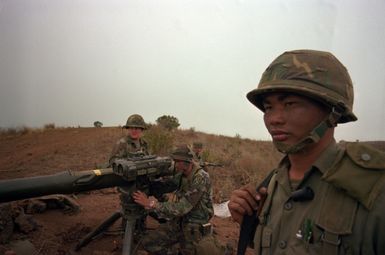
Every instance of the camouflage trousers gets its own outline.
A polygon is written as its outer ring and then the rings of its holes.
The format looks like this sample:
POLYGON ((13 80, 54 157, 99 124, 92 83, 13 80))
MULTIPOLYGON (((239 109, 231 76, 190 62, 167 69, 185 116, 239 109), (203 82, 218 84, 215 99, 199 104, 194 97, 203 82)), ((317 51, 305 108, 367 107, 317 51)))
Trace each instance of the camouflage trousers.
POLYGON ((189 223, 182 225, 173 221, 169 221, 169 222, 161 224, 159 228, 155 230, 149 230, 143 238, 141 243, 145 251, 153 255, 174 255, 178 254, 189 255, 220 255, 224 254, 224 248, 219 245, 212 234, 203 235, 201 229, 201 224, 195 224, 189 223), (174 248, 179 245, 178 249, 174 248))

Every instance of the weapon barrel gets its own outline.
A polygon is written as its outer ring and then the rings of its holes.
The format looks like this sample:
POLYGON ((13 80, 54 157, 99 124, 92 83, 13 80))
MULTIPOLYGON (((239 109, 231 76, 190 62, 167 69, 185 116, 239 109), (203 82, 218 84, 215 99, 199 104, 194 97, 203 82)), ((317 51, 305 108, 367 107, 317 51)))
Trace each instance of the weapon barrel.
POLYGON ((0 180, 0 203, 29 198, 52 194, 68 194, 105 188, 116 186, 123 186, 128 184, 129 180, 125 180, 120 176, 113 173, 112 168, 104 168, 106 169, 101 169, 81 171, 66 171, 51 175, 22 178, 7 180, 0 180))

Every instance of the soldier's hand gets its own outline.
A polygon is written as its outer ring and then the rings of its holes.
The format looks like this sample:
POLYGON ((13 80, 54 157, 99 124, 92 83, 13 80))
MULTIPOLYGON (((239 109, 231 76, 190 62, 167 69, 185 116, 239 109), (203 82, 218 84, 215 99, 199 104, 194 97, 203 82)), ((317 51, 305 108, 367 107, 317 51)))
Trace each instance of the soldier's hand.
POLYGON ((261 199, 261 197, 267 194, 266 188, 261 188, 258 193, 254 185, 249 184, 239 189, 232 192, 228 206, 230 212, 233 219, 237 222, 241 224, 245 214, 252 215, 252 213, 258 209, 258 204, 261 199))
POLYGON ((146 209, 153 209, 155 206, 157 202, 156 198, 155 198, 151 196, 149 197, 148 198, 146 194, 138 190, 139 191, 134 192, 132 196, 135 202, 138 204, 142 206, 146 209))

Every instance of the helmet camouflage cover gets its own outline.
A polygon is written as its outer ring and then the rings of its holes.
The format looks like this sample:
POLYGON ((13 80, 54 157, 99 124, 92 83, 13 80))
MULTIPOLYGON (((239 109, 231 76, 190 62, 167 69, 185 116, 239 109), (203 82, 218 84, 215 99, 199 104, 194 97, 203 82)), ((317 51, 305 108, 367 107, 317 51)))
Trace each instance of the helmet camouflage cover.
POLYGON ((171 154, 171 158, 174 160, 186 161, 191 162, 194 157, 194 153, 193 153, 190 148, 187 144, 183 144, 178 146, 173 150, 171 154))
POLYGON ((248 100, 264 112, 263 101, 265 94, 273 92, 291 92, 312 98, 340 112, 341 116, 337 123, 344 123, 357 120, 357 118, 352 111, 354 98, 352 82, 347 70, 339 60, 335 56, 328 52, 309 50, 297 50, 285 52, 277 57, 269 66, 263 74, 257 88, 249 92, 247 95, 248 100))
POLYGON ((125 126, 122 127, 127 128, 133 127, 134 128, 139 128, 146 129, 146 124, 142 116, 138 114, 132 114, 134 115, 130 115, 128 118, 125 126))

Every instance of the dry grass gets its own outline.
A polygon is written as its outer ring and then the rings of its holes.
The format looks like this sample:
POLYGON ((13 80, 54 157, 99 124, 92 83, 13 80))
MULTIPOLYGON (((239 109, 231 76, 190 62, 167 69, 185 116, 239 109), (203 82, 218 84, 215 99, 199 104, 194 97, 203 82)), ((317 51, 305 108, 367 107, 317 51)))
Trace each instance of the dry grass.
MULTIPOLYGON (((99 164, 107 162, 113 146, 123 136, 127 134, 126 130, 119 127, 60 128, 50 125, 37 129, 23 127, 18 129, 0 130, 0 180, 7 179, 55 174, 66 170, 77 171, 99 168, 99 164)), ((192 143, 198 140, 204 144, 203 158, 207 161, 223 164, 224 168, 214 167, 207 168, 213 184, 213 197, 215 203, 223 202, 229 199, 232 191, 250 182, 260 182, 275 165, 282 155, 275 150, 271 142, 243 139, 238 135, 231 137, 203 133, 191 128, 187 130, 176 130, 172 132, 167 132, 152 126, 145 134, 152 150, 157 151, 157 155, 165 156, 174 145, 182 143, 192 143)), ((78 201, 82 206, 82 212, 78 218, 61 216, 58 211, 63 230, 58 231, 57 214, 45 213, 40 215, 38 219, 42 224, 42 230, 28 234, 28 238, 38 249, 41 254, 52 254, 59 250, 67 254, 75 244, 70 240, 62 240, 69 234, 74 235, 71 226, 81 223, 90 226, 105 219, 106 215, 118 209, 119 205, 118 196, 115 188, 111 194, 95 192, 85 196, 78 194, 78 201), (66 232, 67 227, 70 231, 66 232), (52 240, 48 242, 43 240, 52 240)), ((235 243, 239 233, 239 225, 228 219, 222 219, 214 216, 213 221, 220 241, 224 243, 228 242, 235 243)), ((105 246, 109 248, 108 242, 116 239, 109 239, 105 237, 90 245, 89 250, 85 250, 80 254, 90 254, 94 251, 102 250, 105 246)), ((374 143, 384 148, 385 142, 374 143)))
POLYGON ((0 135, 3 136, 15 136, 27 134, 35 131, 34 129, 24 126, 20 127, 10 128, 0 128, 0 135))
POLYGON ((166 129, 162 127, 157 125, 153 125, 146 131, 144 137, 148 143, 149 145, 149 151, 154 154, 162 156, 164 155, 168 155, 172 149, 173 144, 174 140, 174 131, 169 131, 166 129))
POLYGON ((268 172, 274 168, 283 155, 276 151, 272 143, 267 141, 259 141, 248 139, 243 139, 238 135, 234 137, 230 137, 226 136, 209 134, 198 132, 193 129, 179 130, 175 133, 175 142, 192 144, 195 140, 203 143, 204 147, 202 158, 208 162, 220 163, 224 166, 223 168, 213 167, 208 168, 213 184, 214 202, 222 202, 229 199, 230 195, 233 190, 242 186, 250 182, 260 182, 266 176, 268 172))
POLYGON ((47 123, 49 124, 45 124, 44 127, 45 131, 47 129, 55 129, 55 124, 53 123, 47 123))
POLYGON ((15 136, 22 135, 39 132, 43 132, 46 130, 55 129, 55 124, 53 123, 48 123, 43 126, 43 128, 33 128, 25 126, 8 128, 1 128, 0 126, 0 136, 15 136))
MULTIPOLYGON (((229 199, 231 192, 236 189, 248 183, 258 183, 275 167, 282 156, 274 147, 270 141, 259 141, 248 139, 243 139, 238 135, 231 137, 200 132, 192 128, 184 130, 180 129, 171 131, 167 131, 153 124, 145 133, 145 137, 149 144, 153 154, 164 156, 168 155, 173 147, 178 144, 185 143, 191 144, 198 141, 203 143, 204 147, 202 156, 205 161, 222 164, 224 167, 208 167, 207 170, 212 178, 213 187, 214 201, 218 203, 229 199)), ((0 129, 0 137, 4 141, 15 138, 30 136, 39 137, 44 134, 62 132, 68 134, 68 139, 72 139, 75 135, 84 140, 88 144, 77 145, 75 140, 73 146, 82 148, 82 152, 75 151, 71 148, 68 155, 62 155, 63 147, 59 147, 53 150, 51 156, 57 159, 64 157, 68 157, 72 158, 72 153, 76 154, 84 153, 81 162, 73 161, 72 169, 89 169, 91 161, 96 167, 97 164, 107 160, 112 147, 119 137, 125 136, 124 129, 117 127, 105 127, 99 128, 97 132, 95 128, 58 128, 53 124, 47 124, 42 128, 38 129, 34 129, 26 127, 6 129, 0 129)), ((376 142, 369 142, 380 150, 385 150, 385 142, 380 141, 376 142)), ((44 157, 42 157, 39 168, 50 167, 44 157)), ((51 144, 59 144, 57 141, 51 144)), ((62 146, 68 146, 66 143, 62 146)), ((44 155, 48 155, 46 151, 44 155)))

